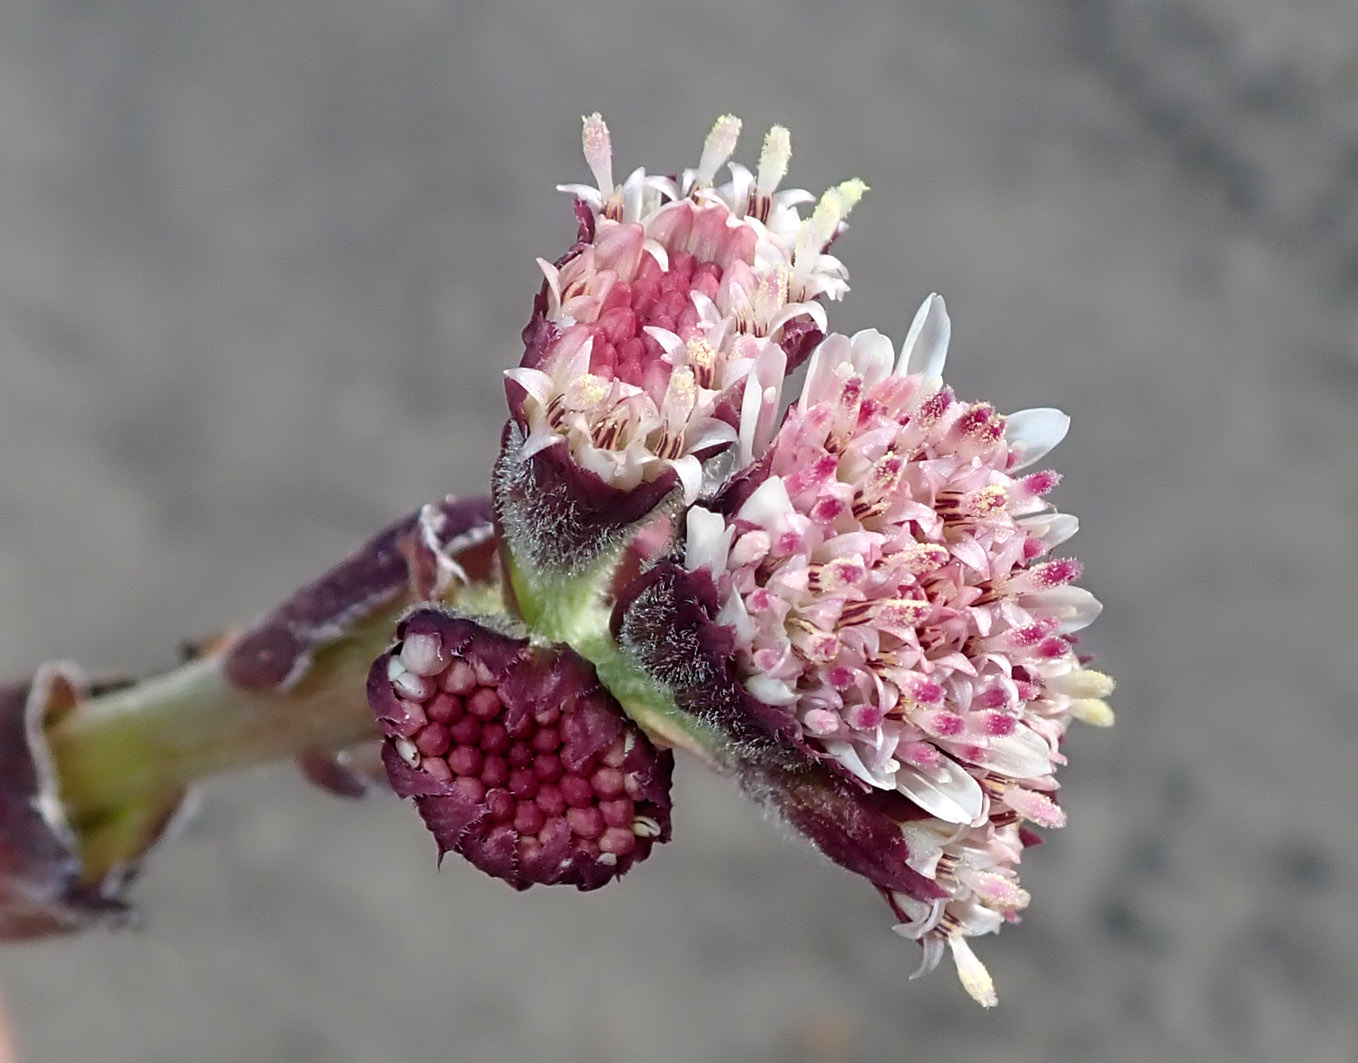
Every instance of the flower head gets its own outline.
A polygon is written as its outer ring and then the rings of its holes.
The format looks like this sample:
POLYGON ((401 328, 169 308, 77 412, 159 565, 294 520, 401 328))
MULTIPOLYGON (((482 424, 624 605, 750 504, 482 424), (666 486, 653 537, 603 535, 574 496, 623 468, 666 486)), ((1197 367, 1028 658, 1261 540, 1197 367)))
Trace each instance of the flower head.
POLYGON ((830 857, 877 887, 900 920, 896 931, 922 944, 924 971, 950 951, 967 991, 987 1005, 995 993, 968 940, 1016 919, 1029 900, 1015 869, 1035 830, 1064 824, 1055 775, 1070 720, 1109 724, 1111 681, 1077 656, 1074 635, 1097 615, 1100 603, 1078 586, 1079 562, 1051 554, 1078 526, 1045 501, 1060 477, 1037 464, 1064 436, 1069 419, 1054 408, 1002 414, 991 403, 961 401, 941 380, 952 329, 942 298, 929 296, 898 349, 880 332, 830 333, 823 304, 847 290, 845 268, 827 252, 865 186, 853 180, 814 197, 778 188, 791 154, 786 130, 771 130, 755 172, 732 162, 725 185, 716 176, 734 150, 740 123, 730 115, 716 122, 696 166, 668 178, 637 171, 617 182, 609 132, 597 114, 584 120, 584 150, 596 184, 564 186, 575 197, 579 239, 545 274, 520 365, 507 373, 510 414, 494 479, 495 506, 514 606, 536 635, 579 648, 607 675, 625 710, 659 741, 686 747, 730 775, 830 857), (785 373, 809 357, 805 386, 795 405, 780 415, 785 373))
MULTIPOLYGON (((710 499, 689 509, 682 560, 665 572, 670 625, 681 615, 675 602, 693 602, 686 615, 724 662, 727 702, 738 702, 740 719, 764 727, 784 751, 799 751, 870 791, 896 792, 920 811, 901 820, 911 867, 945 889, 934 899, 876 881, 903 920, 899 931, 924 942, 926 967, 950 944, 967 988, 986 1003, 992 995, 965 937, 995 930, 1028 902, 1013 870, 1023 846, 1022 822, 1059 828, 1065 816, 1054 800, 1060 740, 1072 716, 1107 723, 1108 677, 1082 668, 1071 635, 1098 615, 1099 603, 1074 585, 1079 563, 1048 552, 1075 532, 1075 519, 1052 512, 1043 497, 1059 480, 1053 471, 1026 471, 1063 438, 1068 419, 1056 410, 1031 410, 1005 417, 988 404, 960 402, 940 381, 951 327, 942 299, 932 295, 921 308, 898 355, 876 331, 826 337, 812 356, 804 391, 764 455, 710 499)), ((654 675, 677 682, 647 636, 647 610, 655 608, 653 585, 622 606, 615 627, 654 675)))
POLYGON ((412 797, 443 853, 456 850, 477 867, 521 890, 533 884, 569 884, 592 890, 623 874, 669 834, 671 754, 656 750, 599 683, 591 666, 567 647, 540 647, 431 608, 414 612, 399 625, 397 646, 376 661, 369 678, 369 699, 387 740, 383 753, 389 778, 399 795, 412 797))
POLYGON ((711 458, 730 452, 725 468, 746 464, 767 444, 776 423, 778 391, 785 373, 803 360, 826 327, 820 298, 838 299, 847 289, 846 271, 826 250, 865 187, 853 180, 828 191, 818 202, 801 190, 778 191, 791 152, 787 131, 777 126, 767 135, 756 174, 732 162, 729 182, 716 186, 717 172, 734 150, 741 123, 731 115, 720 118, 707 139, 699 164, 676 178, 649 175, 640 168, 618 184, 614 183, 610 133, 597 113, 584 119, 584 150, 597 186, 563 185, 575 198, 580 228, 578 242, 557 262, 538 261, 546 279, 524 336, 527 348, 520 366, 506 373, 512 421, 504 456, 511 465, 547 454, 557 476, 572 480, 575 504, 597 504, 635 520, 677 485, 688 504, 704 489, 711 458), (799 208, 813 202, 815 206, 804 219, 799 208))

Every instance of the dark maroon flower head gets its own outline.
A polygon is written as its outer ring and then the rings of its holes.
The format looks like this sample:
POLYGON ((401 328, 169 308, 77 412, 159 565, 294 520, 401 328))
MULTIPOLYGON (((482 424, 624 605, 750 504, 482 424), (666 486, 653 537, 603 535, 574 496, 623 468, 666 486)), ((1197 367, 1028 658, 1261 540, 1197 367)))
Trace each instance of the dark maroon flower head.
POLYGON ((395 647, 375 661, 368 683, 368 697, 387 740, 382 755, 396 793, 413 798, 442 853, 457 851, 477 867, 521 890, 533 884, 569 884, 588 891, 617 878, 669 837, 671 753, 655 747, 600 684, 591 665, 567 646, 538 646, 441 611, 424 608, 401 622, 395 647))

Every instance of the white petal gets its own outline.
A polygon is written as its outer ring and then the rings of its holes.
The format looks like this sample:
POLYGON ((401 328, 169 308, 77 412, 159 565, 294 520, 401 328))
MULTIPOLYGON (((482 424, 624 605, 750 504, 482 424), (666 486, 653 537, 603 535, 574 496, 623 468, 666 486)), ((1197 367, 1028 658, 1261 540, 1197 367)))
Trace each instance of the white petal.
POLYGON ((589 205, 596 214, 602 211, 604 201, 598 189, 593 186, 575 183, 556 185, 556 190, 570 195, 581 200, 589 205))
POLYGON ((1054 547, 1070 539, 1078 530, 1078 520, 1074 515, 1062 513, 1048 513, 1024 518, 1017 522, 1032 535, 1040 539, 1049 547, 1054 547))
POLYGON ((990 578, 990 556, 984 547, 974 538, 970 536, 963 536, 951 545, 951 551, 956 558, 975 571, 983 578, 990 578))
POLYGON ((738 438, 736 430, 726 423, 715 418, 706 418, 700 421, 691 422, 685 434, 685 449, 691 452, 696 452, 716 446, 735 442, 738 438))
POLYGON ((670 462, 679 479, 683 493, 684 505, 691 505, 697 498, 701 492, 703 481, 703 471, 702 464, 696 456, 690 454, 670 462))
POLYGON ((539 370, 519 367, 504 370, 504 376, 519 385, 530 396, 545 407, 557 389, 551 377, 539 370))
POLYGON ((741 507, 737 515, 741 519, 766 529, 776 527, 781 524, 781 519, 795 512, 782 479, 776 476, 771 476, 754 491, 741 507))
POLYGON ((751 190, 755 184, 755 178, 749 169, 739 163, 729 162, 728 167, 732 181, 718 190, 733 213, 738 217, 744 218, 751 190))
POLYGON ((685 363, 683 356, 686 351, 686 344, 677 334, 657 326, 643 326, 643 332, 658 342, 673 364, 677 366, 685 363))
POLYGON ((562 301, 562 294, 560 286, 560 271, 548 261, 542 258, 537 258, 536 261, 547 283, 552 297, 550 305, 559 311, 562 301))
POLYGON ((794 703, 797 699, 796 692, 786 681, 762 674, 758 674, 745 681, 745 687, 753 696, 769 705, 786 705, 794 703))
POLYGON ((799 405, 802 411, 808 410, 812 405, 833 396, 837 390, 836 368, 849 358, 850 344, 848 337, 835 333, 824 338, 817 346, 810 357, 799 405))
POLYGON ((938 778, 933 778, 908 765, 901 765, 897 772, 896 788, 929 813, 949 823, 970 823, 980 816, 984 807, 984 795, 977 781, 959 765, 947 757, 943 757, 938 778))
POLYGON ((981 760, 985 767, 1005 776, 1017 779, 1034 778, 1050 774, 1053 770, 1051 749, 1047 742, 1029 728, 1019 725, 1010 735, 991 738, 981 760))
POLYGON ((900 375, 921 374, 926 381, 941 379, 949 344, 951 327, 944 300, 935 293, 928 297, 917 312, 903 343, 896 371, 900 375))
MULTIPOLYGON (((721 320, 721 312, 712 300, 700 291, 694 289, 689 292, 690 300, 698 313, 700 321, 712 323, 721 320)), ((720 346, 718 342, 713 341, 713 346, 720 346)))
POLYGON ((559 345, 552 353, 553 360, 552 373, 557 380, 567 383, 588 374, 593 342, 593 333, 586 329, 567 329, 565 342, 558 341, 559 345))
POLYGON ((685 567, 692 572, 705 567, 718 575, 725 570, 728 551, 734 529, 727 526, 725 519, 720 515, 695 505, 687 512, 685 560, 685 567))
MULTIPOLYGON (((751 643, 757 634, 757 627, 746 610, 742 597, 737 593, 733 592, 728 594, 715 619, 716 623, 732 628, 740 642, 751 643)), ((794 693, 791 700, 795 700, 794 693)))
POLYGON ((742 402, 739 433, 741 465, 745 465, 762 455, 772 438, 777 426, 776 421, 780 401, 781 385, 786 371, 786 354, 777 343, 766 343, 761 350, 746 381, 742 402))
POLYGON ((915 980, 933 971, 938 965, 942 958, 944 943, 940 936, 931 934, 922 940, 922 955, 920 965, 910 976, 910 980, 915 980))
POLYGON ((1102 604, 1088 591, 1080 587, 1064 586, 1042 591, 1024 598, 1022 604, 1035 618, 1054 617, 1058 619, 1058 632, 1065 633, 1081 630, 1093 621, 1102 610, 1102 604))
POLYGON ((639 221, 644 211, 644 201, 647 184, 647 179, 644 168, 637 167, 628 177, 623 186, 623 221, 639 221))
POLYGON ((549 447, 558 443, 565 444, 567 439, 549 428, 542 427, 534 429, 524 441, 517 455, 518 461, 525 461, 549 447))
POLYGON ((650 254, 664 273, 669 271, 669 262, 668 253, 664 246, 655 239, 647 238, 643 244, 643 252, 650 254))
POLYGON ((1056 408, 1037 408, 1014 412, 1006 417, 1005 436, 1012 450, 1019 454, 1019 461, 1009 470, 1021 469, 1041 459, 1063 440, 1068 430, 1071 418, 1056 408))
MULTIPOLYGON (((894 925, 892 929, 895 933, 912 940, 917 940, 936 926, 944 911, 946 902, 941 899, 929 903, 913 902, 922 910, 911 921, 894 925)), ((914 899, 906 897, 906 902, 914 899)), ((897 903, 903 903, 898 898, 897 903)), ((904 895, 896 894, 900 898, 904 895)))
POLYGON ((825 309, 819 302, 797 302, 789 303, 772 318, 767 327, 768 333, 771 337, 788 322, 798 317, 809 316, 823 334, 828 329, 828 320, 825 309))
POLYGON ((825 748, 838 762, 863 781, 878 789, 893 789, 896 785, 894 774, 875 771, 866 765, 854 744, 849 742, 830 740, 824 742, 825 748))
MULTIPOLYGON (((746 380, 741 406, 739 434, 739 460, 741 468, 748 465, 763 451, 766 440, 762 438, 765 434, 760 432, 761 415, 765 408, 766 391, 752 373, 746 380)), ((777 393, 772 388, 767 389, 770 404, 776 403, 777 393)))
POLYGON ((890 374, 894 358, 894 348, 889 338, 874 328, 858 331, 850 340, 850 362, 867 387, 871 387, 890 374))

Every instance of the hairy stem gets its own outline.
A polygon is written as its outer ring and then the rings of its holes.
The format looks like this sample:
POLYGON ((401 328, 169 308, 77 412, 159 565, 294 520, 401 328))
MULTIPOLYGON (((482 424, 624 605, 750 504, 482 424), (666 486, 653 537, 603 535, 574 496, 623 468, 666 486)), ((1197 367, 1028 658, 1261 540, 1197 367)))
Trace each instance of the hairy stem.
POLYGON ((689 752, 715 768, 721 765, 725 743, 719 733, 677 708, 672 695, 653 680, 618 648, 609 631, 610 611, 601 588, 609 583, 607 576, 618 563, 619 550, 608 556, 591 572, 571 580, 544 578, 521 566, 510 556, 507 568, 522 617, 535 635, 553 642, 565 642, 593 664, 601 680, 629 716, 653 741, 689 752))

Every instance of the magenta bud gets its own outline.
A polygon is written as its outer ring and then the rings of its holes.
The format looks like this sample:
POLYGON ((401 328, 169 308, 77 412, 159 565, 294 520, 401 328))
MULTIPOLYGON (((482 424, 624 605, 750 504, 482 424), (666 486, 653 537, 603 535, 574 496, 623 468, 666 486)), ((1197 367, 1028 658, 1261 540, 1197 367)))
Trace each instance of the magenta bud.
POLYGON ((373 664, 368 683, 369 701, 387 738, 383 754, 390 781, 398 794, 412 798, 442 853, 457 851, 479 868, 521 890, 533 884, 569 884, 588 891, 620 876, 669 836, 671 753, 656 749, 599 682, 591 665, 567 646, 542 647, 438 610, 422 609, 401 621, 396 645, 373 664))

